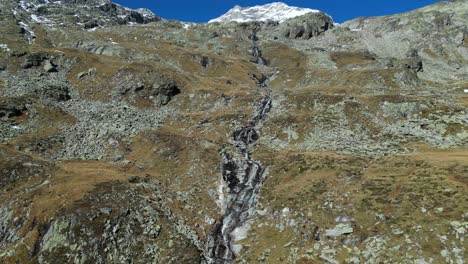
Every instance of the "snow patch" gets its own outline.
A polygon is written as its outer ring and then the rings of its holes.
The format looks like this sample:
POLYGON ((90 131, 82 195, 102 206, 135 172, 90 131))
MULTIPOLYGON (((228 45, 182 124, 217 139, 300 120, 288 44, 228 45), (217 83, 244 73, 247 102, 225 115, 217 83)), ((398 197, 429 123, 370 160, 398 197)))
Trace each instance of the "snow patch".
POLYGON ((193 25, 190 23, 183 23, 183 27, 186 31, 187 30, 193 25))
POLYGON ((242 240, 246 238, 251 227, 251 224, 248 222, 243 225, 236 228, 231 232, 232 240, 235 242, 242 240))
POLYGON ((216 203, 222 211, 224 213, 226 205, 226 199, 225 195, 224 190, 227 186, 225 185, 224 181, 220 181, 217 188, 218 198, 215 202, 217 202, 216 203))
POLYGON ((31 18, 34 22, 42 24, 50 23, 53 22, 49 20, 49 19, 35 15, 36 14, 31 14, 31 18))
POLYGON ((35 33, 32 30, 27 24, 21 21, 20 23, 19 21, 19 25, 25 29, 23 30, 25 30, 29 33, 29 37, 27 38, 29 43, 29 44, 33 44, 32 43, 36 37, 35 33))
POLYGON ((140 8, 135 10, 136 11, 142 15, 143 17, 147 18, 151 18, 155 16, 155 14, 151 11, 148 9, 144 8, 140 8))
POLYGON ((271 4, 252 6, 254 7, 244 7, 236 6, 230 10, 225 14, 217 18, 211 20, 207 23, 219 22, 224 23, 233 21, 237 22, 260 21, 275 21, 282 22, 288 19, 295 17, 304 15, 308 13, 316 13, 321 11, 307 8, 293 7, 281 2, 269 3, 271 4))
POLYGON ((112 37, 111 39, 110 37, 109 40, 112 45, 116 45, 120 43, 113 41, 112 37))
POLYGON ((4 50, 8 52, 11 50, 9 49, 7 44, 0 44, 0 49, 4 50))
POLYGON ((28 11, 29 7, 27 5, 25 1, 20 1, 20 6, 23 10, 28 11))

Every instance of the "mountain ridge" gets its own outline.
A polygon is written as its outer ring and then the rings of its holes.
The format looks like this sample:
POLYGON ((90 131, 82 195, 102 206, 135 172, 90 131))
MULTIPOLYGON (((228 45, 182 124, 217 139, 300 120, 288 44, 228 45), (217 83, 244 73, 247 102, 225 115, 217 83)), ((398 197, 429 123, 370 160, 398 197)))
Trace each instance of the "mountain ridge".
POLYGON ((320 12, 319 10, 297 7, 290 6, 282 2, 275 2, 263 5, 259 5, 248 7, 242 7, 239 5, 234 6, 234 7, 224 14, 216 18, 210 20, 208 23, 220 22, 224 23, 233 21, 238 22, 263 21, 273 21, 282 22, 288 19, 304 15, 308 13, 316 13, 320 12))

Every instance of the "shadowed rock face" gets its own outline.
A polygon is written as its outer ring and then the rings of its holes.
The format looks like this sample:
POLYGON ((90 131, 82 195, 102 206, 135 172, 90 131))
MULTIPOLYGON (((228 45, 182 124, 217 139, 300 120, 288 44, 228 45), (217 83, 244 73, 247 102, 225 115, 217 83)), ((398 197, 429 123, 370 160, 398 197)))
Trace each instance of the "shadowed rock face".
POLYGON ((465 249, 468 154, 467 48, 467 1, 441 2, 412 12, 382 17, 359 18, 337 25, 326 14, 316 13, 279 22, 220 23, 194 24, 163 20, 145 10, 130 10, 108 1, 0 1, 0 218, 0 263, 356 263, 462 263, 466 256, 465 249))

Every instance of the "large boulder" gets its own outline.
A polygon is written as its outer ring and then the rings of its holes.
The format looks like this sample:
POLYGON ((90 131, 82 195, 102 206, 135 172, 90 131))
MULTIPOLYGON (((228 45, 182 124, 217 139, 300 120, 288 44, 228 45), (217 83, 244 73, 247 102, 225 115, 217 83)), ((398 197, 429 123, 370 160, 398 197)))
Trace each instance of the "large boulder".
POLYGON ((162 77, 153 84, 153 90, 155 93, 155 95, 159 97, 159 100, 162 105, 166 105, 173 97, 181 92, 177 84, 174 80, 162 77))
POLYGON ((46 55, 42 53, 31 53, 33 54, 28 54, 25 58, 21 66, 23 69, 27 69, 40 66, 42 65, 43 61, 47 59, 47 55, 46 55))
POLYGON ((404 63, 405 67, 409 69, 413 70, 417 72, 422 72, 423 70, 423 66, 422 59, 419 55, 417 50, 413 49, 412 49, 408 51, 406 55, 406 59, 404 63))
POLYGON ((281 32, 282 35, 287 38, 298 39, 309 39, 313 37, 317 36, 328 30, 332 28, 334 23, 332 18, 324 13, 320 12, 315 13, 309 13, 305 15, 287 20, 280 24, 281 32))

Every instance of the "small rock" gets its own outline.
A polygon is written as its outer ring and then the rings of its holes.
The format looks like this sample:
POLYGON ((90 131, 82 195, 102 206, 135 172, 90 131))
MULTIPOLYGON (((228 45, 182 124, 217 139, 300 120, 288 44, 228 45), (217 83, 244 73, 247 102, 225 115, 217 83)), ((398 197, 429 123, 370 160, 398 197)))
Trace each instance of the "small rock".
POLYGON ((353 227, 349 224, 338 224, 337 226, 332 229, 328 229, 325 231, 325 235, 329 237, 337 237, 342 235, 349 234, 353 232, 353 227))
POLYGON ((267 214, 267 210, 265 209, 263 210, 257 210, 257 214, 261 216, 265 216, 267 214))
POLYGON ((464 140, 468 138, 468 132, 461 132, 463 133, 458 133, 457 136, 459 139, 464 140))
POLYGON ((50 60, 46 60, 44 64, 43 68, 45 72, 57 72, 56 66, 52 64, 50 60))
POLYGON ((290 210, 290 209, 286 207, 286 209, 285 207, 282 211, 282 214, 285 218, 288 214, 289 216, 290 210))
POLYGON ((128 182, 133 183, 138 183, 139 181, 139 177, 135 176, 132 176, 128 178, 128 182))
POLYGON ((348 218, 350 217, 343 216, 339 216, 335 218, 335 222, 340 223, 346 223, 351 222, 352 219, 348 218))
POLYGON ((453 221, 450 223, 453 228, 458 234, 462 234, 462 235, 466 232, 466 228, 464 227, 468 227, 468 222, 461 223, 458 221, 453 221))
POLYGON ((335 264, 339 264, 339 262, 338 261, 334 259, 324 255, 320 255, 319 257, 324 260, 328 262, 329 263, 335 264))
POLYGON ((91 68, 86 71, 81 72, 76 75, 76 78, 79 79, 84 78, 82 77, 94 75, 97 71, 97 69, 95 68, 91 68))
POLYGON ((110 208, 101 208, 99 209, 102 214, 104 214, 108 215, 112 213, 112 209, 110 208))

